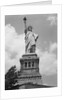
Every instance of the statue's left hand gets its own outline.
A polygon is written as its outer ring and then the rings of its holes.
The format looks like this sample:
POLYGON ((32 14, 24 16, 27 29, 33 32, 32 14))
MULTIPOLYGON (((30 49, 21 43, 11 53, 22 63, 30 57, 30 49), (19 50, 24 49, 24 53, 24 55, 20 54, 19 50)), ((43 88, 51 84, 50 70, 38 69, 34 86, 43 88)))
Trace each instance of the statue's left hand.
POLYGON ((37 36, 35 40, 36 42, 39 36, 37 36))

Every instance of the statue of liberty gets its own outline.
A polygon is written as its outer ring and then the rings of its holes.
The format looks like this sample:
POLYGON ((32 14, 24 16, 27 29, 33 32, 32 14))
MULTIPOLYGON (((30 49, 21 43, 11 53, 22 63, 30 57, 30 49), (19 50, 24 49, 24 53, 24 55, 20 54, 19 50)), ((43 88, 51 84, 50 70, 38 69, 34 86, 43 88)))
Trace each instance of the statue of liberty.
POLYGON ((27 28, 26 24, 26 20, 27 20, 25 16, 24 18, 23 21, 24 19, 25 29, 24 31, 25 35, 25 53, 35 53, 36 49, 36 42, 38 38, 38 34, 33 33, 32 28, 33 30, 32 26, 28 26, 27 28))

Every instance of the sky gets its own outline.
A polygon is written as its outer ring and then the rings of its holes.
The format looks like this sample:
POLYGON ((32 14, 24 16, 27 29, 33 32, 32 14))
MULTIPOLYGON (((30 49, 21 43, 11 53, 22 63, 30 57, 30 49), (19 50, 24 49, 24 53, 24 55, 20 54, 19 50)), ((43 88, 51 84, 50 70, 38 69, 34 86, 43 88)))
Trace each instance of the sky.
POLYGON ((20 69, 20 64, 19 59, 23 56, 21 55, 25 54, 25 47, 24 36, 25 38, 24 29, 24 25, 23 18, 26 16, 27 18, 27 26, 30 25, 32 25, 33 29, 33 32, 39 35, 39 37, 37 43, 37 47, 36 52, 38 55, 40 59, 39 65, 39 69, 40 73, 42 76, 43 84, 47 84, 52 86, 56 86, 57 84, 57 14, 38 14, 34 15, 34 14, 32 15, 28 14, 30 15, 6 15, 5 18, 5 38, 6 36, 5 41, 5 58, 6 56, 5 63, 6 61, 5 66, 5 71, 7 72, 10 67, 14 65, 16 65, 18 70, 20 69))

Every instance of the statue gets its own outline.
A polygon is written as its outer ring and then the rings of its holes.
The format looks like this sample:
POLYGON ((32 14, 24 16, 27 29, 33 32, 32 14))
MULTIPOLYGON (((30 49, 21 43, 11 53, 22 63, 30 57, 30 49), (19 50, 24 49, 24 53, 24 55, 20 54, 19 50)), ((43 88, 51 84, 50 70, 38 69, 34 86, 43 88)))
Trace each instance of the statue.
POLYGON ((24 18, 23 21, 24 19, 25 28, 24 33, 25 31, 25 53, 35 53, 36 49, 36 42, 38 38, 38 35, 32 32, 32 26, 28 26, 27 28, 26 24, 26 20, 27 20, 25 16, 24 18))

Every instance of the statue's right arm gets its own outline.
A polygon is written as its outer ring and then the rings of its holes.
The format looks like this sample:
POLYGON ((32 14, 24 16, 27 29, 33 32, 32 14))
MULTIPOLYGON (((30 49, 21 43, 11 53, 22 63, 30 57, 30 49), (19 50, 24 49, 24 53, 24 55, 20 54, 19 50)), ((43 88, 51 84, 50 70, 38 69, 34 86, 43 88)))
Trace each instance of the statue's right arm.
POLYGON ((27 29, 26 30, 25 28, 24 33, 27 34, 27 29))

